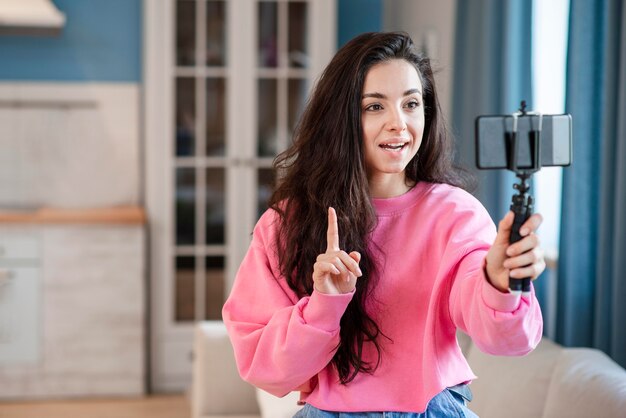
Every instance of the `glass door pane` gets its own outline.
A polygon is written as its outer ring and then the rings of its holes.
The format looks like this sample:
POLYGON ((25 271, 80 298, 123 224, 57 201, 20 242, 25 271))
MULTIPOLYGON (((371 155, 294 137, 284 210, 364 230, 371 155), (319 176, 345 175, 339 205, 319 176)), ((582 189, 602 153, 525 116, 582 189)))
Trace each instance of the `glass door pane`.
POLYGON ((196 188, 195 168, 178 168, 176 171, 175 208, 176 226, 176 245, 194 245, 196 240, 195 221, 196 212, 195 208, 196 202, 196 188))
POLYGON ((278 102, 277 91, 277 79, 258 79, 258 140, 257 155, 261 157, 273 157, 277 151, 277 136, 278 132, 277 119, 278 114, 277 109, 278 102))
POLYGON ((207 130, 206 135, 206 156, 225 156, 225 144, 226 104, 226 84, 224 78, 209 78, 206 81, 206 123, 207 130))
POLYGON ((175 148, 176 156, 190 156, 194 154, 195 138, 196 107, 195 104, 195 79, 191 78, 179 78, 176 79, 176 118, 175 148))
POLYGON ((176 267, 174 292, 175 290, 175 321, 193 321, 195 318, 195 258, 187 256, 176 257, 175 263, 176 267))
POLYGON ((207 24, 206 33, 206 66, 225 66, 227 61, 226 56, 227 49, 226 48, 226 5, 224 1, 208 1, 206 7, 206 20, 207 24))
POLYGON ((176 64, 179 66, 191 66, 195 65, 196 59, 196 2, 191 0, 178 0, 176 3, 176 64))
POLYGON ((288 5, 288 24, 289 28, 288 47, 288 59, 290 67, 301 68, 307 68, 309 65, 307 30, 307 3, 303 2, 290 2, 288 5))
POLYGON ((207 168, 206 174, 206 244, 225 244, 225 224, 226 220, 225 205, 225 173, 223 168, 207 168))
POLYGON ((276 67, 278 64, 278 6, 276 2, 272 1, 263 1, 259 3, 258 24, 259 31, 258 33, 259 67, 276 67))
POLYGON ((274 170, 270 168, 263 168, 258 170, 258 179, 257 210, 257 214, 259 218, 268 208, 268 202, 273 190, 275 179, 274 170))
POLYGON ((205 299, 205 319, 210 320, 221 320, 221 311, 222 307, 225 302, 225 279, 224 275, 225 261, 224 257, 219 257, 211 256, 205 258, 205 276, 206 280, 205 285, 206 298, 205 299))
POLYGON ((288 80, 288 103, 287 107, 288 111, 288 130, 290 139, 293 134, 296 125, 304 109, 308 91, 307 84, 308 84, 306 79, 298 79, 294 78, 288 80))

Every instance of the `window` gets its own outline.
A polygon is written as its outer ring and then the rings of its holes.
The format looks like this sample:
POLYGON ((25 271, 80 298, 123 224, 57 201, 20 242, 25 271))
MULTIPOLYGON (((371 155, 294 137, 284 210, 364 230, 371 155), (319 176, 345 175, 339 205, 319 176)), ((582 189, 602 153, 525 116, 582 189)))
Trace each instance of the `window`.
MULTIPOLYGON (((569 0, 563 0, 545 1, 535 0, 533 7, 533 86, 534 110, 546 114, 563 114, 565 109, 565 91, 566 51, 568 27, 569 0)), ((542 244, 551 259, 555 261, 558 255, 561 197, 562 168, 558 167, 546 167, 534 176, 534 182, 536 201, 535 211, 542 213, 547 222, 541 227, 542 244)))
MULTIPOLYGON (((545 1, 535 0, 533 4, 533 78, 534 110, 546 114, 562 114, 565 110, 565 90, 569 5, 569 0, 561 0, 545 1)), ((536 200, 535 210, 544 216, 544 223, 540 230, 547 266, 546 297, 545 328, 546 335, 553 338, 556 322, 556 282, 558 278, 556 273, 559 243, 562 185, 562 167, 546 167, 534 176, 534 193, 536 200)))

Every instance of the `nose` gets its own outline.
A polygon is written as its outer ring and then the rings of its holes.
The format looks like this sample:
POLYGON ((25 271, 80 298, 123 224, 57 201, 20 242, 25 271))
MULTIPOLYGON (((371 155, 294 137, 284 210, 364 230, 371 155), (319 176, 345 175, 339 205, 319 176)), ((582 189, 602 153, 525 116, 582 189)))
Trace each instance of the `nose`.
POLYGON ((390 110, 388 114, 387 127, 388 130, 391 131, 401 132, 405 130, 407 126, 404 117, 404 115, 401 109, 394 109, 396 108, 390 110))

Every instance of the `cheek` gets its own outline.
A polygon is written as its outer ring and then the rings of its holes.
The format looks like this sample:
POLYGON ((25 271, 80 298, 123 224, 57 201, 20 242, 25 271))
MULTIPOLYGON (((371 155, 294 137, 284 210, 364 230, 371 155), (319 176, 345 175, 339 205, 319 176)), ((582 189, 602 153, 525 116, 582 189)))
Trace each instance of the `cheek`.
POLYGON ((370 145, 375 139, 377 134, 377 130, 375 124, 368 118, 362 118, 362 127, 363 139, 366 146, 370 145))
POLYGON ((425 121, 423 113, 421 116, 415 118, 412 124, 412 128, 414 132, 414 136, 415 135, 421 138, 422 135, 424 131, 425 125, 425 121))

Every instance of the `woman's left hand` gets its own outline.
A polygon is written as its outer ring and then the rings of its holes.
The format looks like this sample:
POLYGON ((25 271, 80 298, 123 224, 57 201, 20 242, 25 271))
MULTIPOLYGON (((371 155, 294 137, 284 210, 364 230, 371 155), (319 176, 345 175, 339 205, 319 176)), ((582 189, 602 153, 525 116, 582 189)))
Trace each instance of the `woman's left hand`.
POLYGON ((500 221, 496 238, 486 257, 486 268, 487 278, 494 287, 503 292, 508 292, 509 284, 509 278, 530 278, 534 280, 545 270, 545 264, 544 257, 539 238, 535 233, 543 220, 541 214, 534 214, 520 227, 520 235, 524 238, 513 244, 508 244, 514 218, 513 212, 508 212, 506 216, 500 221))

